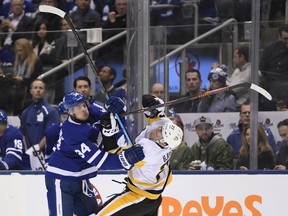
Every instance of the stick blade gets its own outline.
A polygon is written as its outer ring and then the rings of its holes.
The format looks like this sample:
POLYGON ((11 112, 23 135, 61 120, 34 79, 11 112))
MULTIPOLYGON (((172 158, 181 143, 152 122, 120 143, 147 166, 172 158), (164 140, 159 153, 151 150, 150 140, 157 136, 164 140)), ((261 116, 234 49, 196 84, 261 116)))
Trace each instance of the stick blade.
POLYGON ((65 12, 55 7, 46 5, 40 5, 39 7, 39 11, 42 12, 44 12, 54 14, 59 16, 63 18, 64 18, 65 14, 65 12))
POLYGON ((271 102, 272 98, 271 94, 261 87, 252 83, 251 84, 250 88, 256 91, 265 97, 269 100, 270 100, 271 102))

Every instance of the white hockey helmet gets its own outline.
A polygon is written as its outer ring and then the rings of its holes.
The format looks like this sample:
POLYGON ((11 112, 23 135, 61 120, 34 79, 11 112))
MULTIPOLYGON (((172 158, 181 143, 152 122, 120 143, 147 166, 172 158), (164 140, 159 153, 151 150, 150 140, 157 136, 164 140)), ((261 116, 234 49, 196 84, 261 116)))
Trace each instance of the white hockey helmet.
POLYGON ((162 134, 163 138, 159 141, 166 143, 168 148, 174 149, 181 144, 183 136, 183 132, 182 129, 172 122, 166 122, 162 128, 162 134))

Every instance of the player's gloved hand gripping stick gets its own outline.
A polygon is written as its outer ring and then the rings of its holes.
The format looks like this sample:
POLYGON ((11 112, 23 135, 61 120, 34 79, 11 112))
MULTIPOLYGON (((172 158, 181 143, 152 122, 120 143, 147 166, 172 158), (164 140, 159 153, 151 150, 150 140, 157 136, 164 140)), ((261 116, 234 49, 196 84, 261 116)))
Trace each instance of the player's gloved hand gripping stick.
MULTIPOLYGON (((42 12, 54 14, 60 16, 60 17, 65 19, 70 27, 77 40, 80 44, 83 50, 83 52, 87 60, 99 83, 102 91, 105 95, 106 99, 109 100, 109 96, 102 83, 97 73, 96 67, 95 66, 87 51, 74 26, 71 20, 70 19, 68 14, 61 10, 55 7, 46 5, 40 5, 39 7, 39 11, 42 12)), ((123 131, 129 145, 133 146, 133 143, 122 122, 118 114, 116 113, 114 113, 118 123, 123 131)), ((108 105, 108 112, 109 110, 109 103, 108 105)))

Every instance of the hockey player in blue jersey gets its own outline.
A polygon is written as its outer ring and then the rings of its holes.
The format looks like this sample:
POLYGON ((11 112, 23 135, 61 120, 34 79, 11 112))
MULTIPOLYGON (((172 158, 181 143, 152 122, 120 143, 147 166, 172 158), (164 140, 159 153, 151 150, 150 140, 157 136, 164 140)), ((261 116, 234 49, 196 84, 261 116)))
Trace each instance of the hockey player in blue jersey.
POLYGON ((23 136, 19 129, 7 124, 7 117, 6 113, 2 110, 0 110, 0 170, 23 170, 30 169, 29 161, 29 157, 25 153, 25 147, 23 141, 23 136))
POLYGON ((48 128, 45 132, 45 137, 40 141, 39 145, 43 145, 44 153, 45 161, 46 165, 49 161, 51 154, 52 154, 54 145, 56 144, 59 137, 59 133, 63 123, 66 120, 68 116, 68 114, 64 106, 63 102, 59 102, 57 110, 58 110, 60 122, 58 124, 54 124, 49 127, 48 128))
MULTIPOLYGON (((63 102, 69 116, 67 120, 63 123, 55 149, 50 158, 45 176, 45 180, 47 191, 47 196, 50 216, 56 216, 60 215, 67 216, 72 216, 73 212, 78 216, 91 215, 97 207, 97 202, 89 181, 89 179, 96 176, 99 169, 131 169, 135 163, 139 162, 144 158, 144 154, 142 148, 138 146, 124 150, 118 155, 108 153, 99 149, 96 144, 95 128, 88 124, 89 112, 85 96, 80 93, 74 92, 65 95, 63 102)), ((108 100, 106 104, 110 105, 108 111, 119 112, 119 108, 123 109, 123 105, 119 105, 116 98, 112 98, 112 103, 108 100)))

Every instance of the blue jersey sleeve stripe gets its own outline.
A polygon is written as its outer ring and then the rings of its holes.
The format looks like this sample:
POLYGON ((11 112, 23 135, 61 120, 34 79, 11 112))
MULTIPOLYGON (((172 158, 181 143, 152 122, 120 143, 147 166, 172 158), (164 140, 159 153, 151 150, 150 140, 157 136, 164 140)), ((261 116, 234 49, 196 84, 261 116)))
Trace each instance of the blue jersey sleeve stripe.
POLYGON ((94 155, 92 155, 92 157, 87 161, 90 165, 95 159, 101 152, 100 149, 99 151, 98 149, 94 155))
POLYGON ((6 153, 10 151, 17 152, 21 153, 22 155, 22 149, 12 148, 7 148, 6 151, 6 153))
POLYGON ((6 153, 6 156, 9 154, 13 155, 19 159, 21 161, 22 161, 22 157, 16 153, 11 151, 10 151, 6 153))
POLYGON ((49 166, 47 168, 48 173, 49 172, 63 176, 65 176, 79 177, 98 171, 98 168, 93 166, 94 167, 90 167, 86 169, 82 170, 78 172, 65 170, 60 168, 49 166))
POLYGON ((108 156, 108 154, 106 151, 102 158, 97 165, 98 170, 99 169, 105 161, 108 156))

